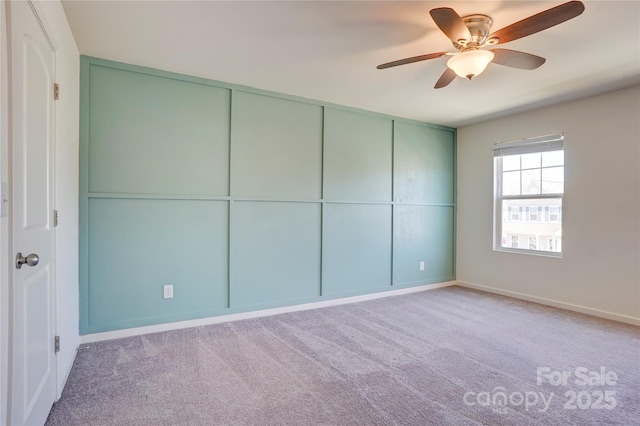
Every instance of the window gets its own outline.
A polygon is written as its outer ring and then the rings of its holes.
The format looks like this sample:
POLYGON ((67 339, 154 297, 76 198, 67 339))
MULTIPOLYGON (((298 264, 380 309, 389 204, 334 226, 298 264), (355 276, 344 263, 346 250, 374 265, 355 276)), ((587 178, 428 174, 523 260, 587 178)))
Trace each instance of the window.
POLYGON ((564 188, 564 135, 557 134, 494 145, 495 219, 495 234, 494 249, 517 252, 545 254, 556 256, 561 256, 562 220, 562 208, 564 188), (523 236, 522 247, 519 242, 519 235, 523 236))
POLYGON ((518 207, 508 207, 509 214, 509 218, 508 216, 507 220, 512 221, 516 221, 516 222, 520 220, 520 208, 518 207))

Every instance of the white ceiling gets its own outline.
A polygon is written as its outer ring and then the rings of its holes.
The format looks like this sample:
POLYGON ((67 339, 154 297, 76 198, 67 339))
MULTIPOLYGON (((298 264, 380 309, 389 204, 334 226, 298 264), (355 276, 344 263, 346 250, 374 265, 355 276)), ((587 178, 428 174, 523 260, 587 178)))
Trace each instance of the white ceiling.
POLYGON ((433 86, 446 67, 447 57, 378 71, 375 66, 393 60, 440 51, 453 51, 452 44, 433 22, 428 12, 435 7, 453 7, 461 16, 484 12, 492 17, 494 31, 526 17, 555 6, 564 1, 303 1, 85 1, 62 1, 81 54, 88 55, 233 83, 455 127, 518 111, 595 94, 640 83, 640 1, 584 1, 586 9, 582 15, 550 29, 500 46, 545 57, 548 61, 536 71, 526 71, 490 64, 485 73, 470 81, 458 78, 447 87, 435 90, 433 86))

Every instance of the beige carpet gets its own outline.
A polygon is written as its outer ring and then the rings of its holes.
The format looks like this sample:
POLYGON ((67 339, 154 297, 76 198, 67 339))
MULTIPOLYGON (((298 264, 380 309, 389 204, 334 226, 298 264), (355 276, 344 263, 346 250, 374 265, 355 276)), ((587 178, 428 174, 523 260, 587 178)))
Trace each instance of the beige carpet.
POLYGON ((334 307, 82 345, 62 397, 50 413, 48 425, 478 425, 640 425, 640 328, 458 287, 451 287, 334 307))

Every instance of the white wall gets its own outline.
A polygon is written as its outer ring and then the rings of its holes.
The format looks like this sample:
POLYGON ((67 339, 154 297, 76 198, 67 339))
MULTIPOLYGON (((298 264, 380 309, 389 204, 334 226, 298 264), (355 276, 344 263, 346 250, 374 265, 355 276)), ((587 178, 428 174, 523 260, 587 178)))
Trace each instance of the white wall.
POLYGON ((640 85, 631 88, 475 124, 458 129, 457 188, 457 279, 461 284, 632 323, 640 323, 640 85), (559 132, 565 133, 565 194, 563 206, 563 259, 493 251, 493 160, 492 144, 559 132))
POLYGON ((56 331, 61 340, 61 350, 57 355, 58 397, 61 393, 71 368, 79 341, 78 237, 79 127, 79 52, 60 1, 43 1, 38 3, 45 18, 48 32, 52 32, 56 49, 56 80, 60 86, 60 99, 56 101, 55 198, 55 207, 59 212, 59 225, 55 231, 56 257, 56 294, 57 316, 56 331))

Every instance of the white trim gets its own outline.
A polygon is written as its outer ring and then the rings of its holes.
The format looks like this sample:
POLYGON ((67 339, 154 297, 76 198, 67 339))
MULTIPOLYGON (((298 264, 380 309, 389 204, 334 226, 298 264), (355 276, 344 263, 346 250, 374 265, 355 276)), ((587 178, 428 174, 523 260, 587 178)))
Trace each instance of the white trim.
MULTIPOLYGON (((56 403, 61 397, 63 391, 71 372, 77 354, 77 350, 72 350, 72 354, 69 358, 68 364, 64 367, 63 374, 60 381, 57 384, 59 385, 56 390, 56 403)), ((57 363, 57 369, 61 369, 60 362, 57 363)), ((59 362, 59 357, 56 358, 59 362)))
POLYGON ((457 285, 464 287, 515 298, 567 310, 586 314, 598 317, 634 325, 640 326, 640 317, 634 317, 583 306, 531 295, 501 289, 463 281, 457 281, 457 285))
POLYGON ((83 344, 160 332, 202 326, 275 315, 353 303, 370 300, 424 291, 457 285, 455 281, 450 281, 434 284, 426 284, 421 286, 343 298, 297 305, 261 310, 205 318, 199 319, 148 326, 105 332, 89 334, 80 336, 80 343, 83 344))
POLYGON ((554 252, 546 250, 539 250, 519 248, 507 247, 495 247, 494 251, 500 252, 531 255, 538 256, 556 258, 563 258, 563 253, 559 252, 554 252))

